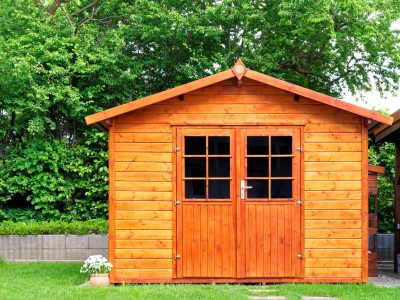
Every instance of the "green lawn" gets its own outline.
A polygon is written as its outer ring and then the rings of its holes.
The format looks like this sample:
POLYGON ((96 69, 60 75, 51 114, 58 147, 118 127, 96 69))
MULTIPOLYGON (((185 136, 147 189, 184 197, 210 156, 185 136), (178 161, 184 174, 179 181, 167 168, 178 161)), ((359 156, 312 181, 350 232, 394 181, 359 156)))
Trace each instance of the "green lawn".
MULTIPOLYGON (((301 295, 318 296, 336 296, 340 298, 353 300, 358 299, 400 299, 400 288, 378 288, 370 285, 358 284, 280 284, 263 287, 258 285, 199 285, 157 285, 126 285, 107 287, 78 287, 78 285, 86 281, 87 277, 79 273, 80 264, 72 263, 8 263, 0 262, 0 300, 21 299, 25 300, 36 299, 97 299, 161 299, 165 300, 176 299, 182 300, 187 299, 247 299, 250 294, 249 289, 273 289, 278 291, 273 295, 283 295, 290 299, 301 299, 301 295)), ((256 293, 259 296, 268 294, 256 293)))

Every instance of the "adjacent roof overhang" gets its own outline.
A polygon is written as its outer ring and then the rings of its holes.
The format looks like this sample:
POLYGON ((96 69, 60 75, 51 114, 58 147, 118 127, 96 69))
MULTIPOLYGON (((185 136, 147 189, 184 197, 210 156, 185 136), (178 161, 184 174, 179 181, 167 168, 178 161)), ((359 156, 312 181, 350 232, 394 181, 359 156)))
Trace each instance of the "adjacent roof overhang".
POLYGON ((373 133, 377 142, 382 142, 386 141, 391 142, 400 141, 400 110, 399 110, 390 115, 392 116, 394 120, 392 124, 393 125, 381 124, 373 124, 370 127, 369 131, 373 133))
POLYGON ((242 61, 239 58, 233 68, 177 87, 136 100, 90 115, 85 118, 87 125, 99 123, 105 126, 105 120, 109 119, 128 112, 178 96, 213 84, 235 77, 240 81, 244 77, 302 96, 361 116, 371 120, 390 125, 392 124, 393 118, 389 116, 354 105, 333 97, 269 76, 246 68, 242 61))

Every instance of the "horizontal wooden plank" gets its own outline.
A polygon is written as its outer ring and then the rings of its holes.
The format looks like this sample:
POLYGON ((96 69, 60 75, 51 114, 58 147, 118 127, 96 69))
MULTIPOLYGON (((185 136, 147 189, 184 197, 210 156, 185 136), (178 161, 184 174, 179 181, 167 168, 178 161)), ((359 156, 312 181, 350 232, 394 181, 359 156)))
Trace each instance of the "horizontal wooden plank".
POLYGON ((172 240, 146 240, 142 239, 140 240, 115 240, 115 248, 118 249, 172 249, 172 240))
POLYGON ((120 268, 127 269, 167 269, 172 268, 173 264, 173 260, 171 259, 116 259, 114 263, 114 267, 118 269, 122 269, 120 268))
POLYGON ((306 259, 313 258, 361 258, 362 256, 362 250, 360 249, 305 249, 305 257, 306 259))
POLYGON ((305 162, 304 165, 304 169, 306 172, 313 171, 361 171, 361 163, 359 162, 305 162))
POLYGON ((172 182, 172 173, 170 172, 116 172, 115 180, 118 181, 128 181, 143 182, 141 181, 150 182, 172 182))
POLYGON ((151 239, 172 239, 172 230, 116 230, 115 234, 115 238, 119 240, 146 239, 144 240, 151 239))
POLYGON ((359 200, 361 199, 362 193, 361 191, 305 191, 305 199, 308 200, 359 200))
POLYGON ((288 96, 292 102, 295 102, 293 95, 290 93, 281 89, 266 85, 243 85, 239 87, 236 85, 213 85, 208 87, 202 88, 191 92, 185 95, 228 95, 260 95, 267 94, 280 95, 278 94, 284 95, 288 95, 288 96))
POLYGON ((361 172, 355 172, 335 171, 331 172, 327 171, 325 172, 304 172, 304 180, 307 181, 318 181, 327 180, 329 181, 333 180, 337 181, 356 180, 361 180, 361 172))
POLYGON ((172 200, 172 192, 153 192, 137 191, 139 192, 131 191, 116 191, 115 194, 115 198, 117 201, 120 200, 135 200, 139 201, 143 200, 144 201, 149 200, 170 201, 172 200))
MULTIPOLYGON (((237 79, 238 78, 234 77, 219 82, 209 86, 229 86, 229 85, 237 87, 237 79)), ((262 86, 267 84, 265 84, 260 82, 252 79, 246 78, 248 77, 244 77, 240 80, 242 80, 242 87, 245 86, 249 85, 254 86, 262 86)))
POLYGON ((115 152, 114 156, 116 162, 162 162, 171 163, 172 161, 172 153, 145 153, 125 152, 115 152))
POLYGON ((345 142, 347 143, 305 143, 304 146, 304 151, 307 152, 339 152, 343 151, 352 152, 357 152, 362 150, 361 143, 349 143, 345 142))
POLYGON ((325 210, 329 210, 331 209, 336 210, 338 209, 345 210, 352 209, 350 210, 358 209, 362 209, 362 201, 360 200, 354 200, 328 201, 322 200, 320 201, 306 201, 304 202, 304 206, 306 210, 316 210, 320 209, 325 210))
POLYGON ((307 191, 360 191, 362 186, 362 182, 360 181, 305 181, 304 186, 304 190, 307 191))
MULTIPOLYGON (((171 143, 172 141, 172 133, 116 133, 115 136, 115 142, 142 143, 154 142, 157 143, 171 143)), ((121 119, 123 116, 122 114, 117 120, 121 119)))
POLYGON ((343 143, 347 142, 352 143, 361 142, 361 133, 305 133, 304 135, 304 139, 306 143, 315 142, 335 142, 335 143, 339 142, 343 143))
POLYGON ((358 229, 362 228, 362 221, 360 220, 307 220, 307 219, 303 222, 305 222, 305 228, 306 230, 311 229, 358 229))
POLYGON ((284 105, 279 104, 279 97, 275 100, 274 96, 255 95, 235 96, 224 95, 219 97, 230 99, 231 103, 220 104, 214 103, 217 101, 215 96, 203 96, 195 97, 199 99, 196 104, 189 104, 185 103, 185 105, 174 105, 156 104, 143 109, 142 112, 165 114, 221 114, 225 113, 232 114, 254 114, 262 112, 273 114, 286 114, 309 113, 317 114, 320 113, 328 114, 326 113, 335 114, 343 112, 336 108, 324 105, 312 104, 299 104, 294 101, 292 103, 284 105), (245 97, 247 102, 252 98, 259 102, 263 99, 268 100, 273 103, 251 104, 253 103, 242 104, 239 98, 245 97), (206 103, 207 97, 211 99, 206 103), (260 101, 255 99, 260 97, 260 101))
POLYGON ((361 268, 362 266, 362 260, 358 258, 309 258, 305 260, 305 268, 361 268))
POLYGON ((309 162, 313 161, 318 162, 361 162, 361 152, 345 152, 341 151, 343 152, 305 152, 304 155, 304 161, 308 161, 309 162))
POLYGON ((120 210, 129 211, 172 211, 173 206, 172 201, 156 201, 152 200, 154 201, 116 201, 115 203, 115 207, 116 211, 122 211, 120 210))
POLYGON ((172 163, 160 162, 115 162, 116 180, 120 180, 119 176, 123 175, 118 173, 121 172, 172 172, 172 163))
MULTIPOLYGON (((167 114, 134 112, 134 115, 129 113, 119 116, 116 120, 120 123, 160 124, 205 125, 224 125, 228 124, 233 125, 250 125, 266 123, 287 125, 297 121, 303 121, 306 123, 321 123, 325 122, 332 123, 360 123, 360 117, 356 115, 348 113, 332 114, 321 113, 319 114, 306 113, 300 114, 242 114, 231 114, 227 113, 215 114, 167 114)), ((160 140, 148 139, 145 140, 141 139, 139 140, 143 142, 150 142, 148 141, 160 142, 160 140)), ((124 141, 132 142, 132 138, 128 136, 123 138, 124 141)), ((356 142, 356 140, 351 140, 348 138, 342 142, 356 142)), ((305 140, 308 142, 313 142, 312 138, 311 140, 305 140)), ((330 141, 339 141, 339 140, 331 139, 330 141)), ((171 140, 165 139, 165 143, 171 140)), ((122 140, 116 139, 117 143, 122 140)), ((322 142, 324 141, 316 140, 316 142, 322 142)), ((355 135, 350 133, 349 133, 349 135, 355 135)))
POLYGON ((115 215, 115 219, 118 220, 157 220, 172 221, 172 211, 126 211, 116 210, 115 215))
POLYGON ((137 182, 133 181, 117 181, 119 180, 115 181, 115 190, 118 191, 162 191, 160 192, 167 191, 172 191, 172 182, 145 182, 141 181, 137 182))
POLYGON ((124 132, 135 133, 153 133, 151 132, 158 133, 171 133, 173 128, 169 125, 157 124, 147 125, 149 124, 131 124, 127 123, 123 124, 118 124, 118 121, 116 125, 115 123, 115 131, 118 133, 124 132))
POLYGON ((115 220, 115 228, 116 230, 123 229, 141 229, 148 230, 146 229, 153 230, 157 229, 166 230, 172 230, 172 221, 146 220, 115 220))
POLYGON ((115 151, 120 152, 133 152, 152 153, 172 153, 172 143, 115 143, 115 151))
POLYGON ((305 210, 305 219, 308 220, 361 220, 361 210, 305 210))
POLYGON ((356 133, 361 132, 361 124, 331 124, 324 123, 320 124, 307 124, 304 129, 305 134, 306 133, 356 133))
POLYGON ((167 259, 168 258, 172 258, 172 254, 173 250, 171 249, 115 249, 115 258, 131 258, 135 259, 148 258, 157 258, 161 259, 163 258, 167 259))
POLYGON ((305 239, 305 249, 361 249, 362 245, 362 239, 305 239))
POLYGON ((345 229, 347 228, 339 229, 312 229, 308 228, 305 232, 305 238, 362 238, 362 233, 361 229, 345 229))
POLYGON ((149 278, 153 279, 158 278, 172 278, 173 273, 171 269, 116 269, 115 272, 115 276, 119 278, 140 278, 142 279, 149 278))
POLYGON ((305 268, 305 277, 308 278, 361 278, 362 273, 362 269, 360 268, 305 268))

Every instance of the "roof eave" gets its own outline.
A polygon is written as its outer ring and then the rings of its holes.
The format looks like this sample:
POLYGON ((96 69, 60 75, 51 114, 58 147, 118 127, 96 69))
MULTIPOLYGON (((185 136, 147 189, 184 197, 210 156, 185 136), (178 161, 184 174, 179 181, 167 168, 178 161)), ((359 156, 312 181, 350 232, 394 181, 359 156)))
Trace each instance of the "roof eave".
POLYGON ((137 109, 196 90, 237 76, 238 80, 244 77, 302 96, 364 117, 368 119, 389 125, 393 124, 393 118, 377 112, 369 110, 333 97, 272 77, 246 68, 242 61, 239 58, 233 68, 189 83, 164 91, 112 108, 90 115, 85 118, 87 124, 94 124, 137 109))
POLYGON ((377 121, 386 124, 391 125, 393 121, 392 117, 373 111, 369 110, 333 97, 296 85, 252 70, 247 70, 245 77, 279 88, 322 103, 345 110, 369 119, 377 121))
POLYGON ((85 117, 85 120, 88 125, 92 124, 109 119, 122 114, 168 99, 211 85, 231 78, 235 77, 235 73, 230 69, 195 81, 167 90, 136 100, 93 114, 85 117))

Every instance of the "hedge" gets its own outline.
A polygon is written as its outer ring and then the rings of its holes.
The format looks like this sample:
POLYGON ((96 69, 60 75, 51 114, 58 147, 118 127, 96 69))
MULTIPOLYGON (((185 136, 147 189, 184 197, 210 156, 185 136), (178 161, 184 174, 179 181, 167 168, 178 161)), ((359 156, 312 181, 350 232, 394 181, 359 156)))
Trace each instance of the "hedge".
POLYGON ((5 221, 0 223, 0 235, 28 235, 51 234, 75 234, 79 235, 90 234, 104 234, 108 232, 108 222, 105 220, 91 220, 87 221, 74 221, 70 222, 60 221, 38 222, 31 222, 27 223, 21 222, 5 221))

